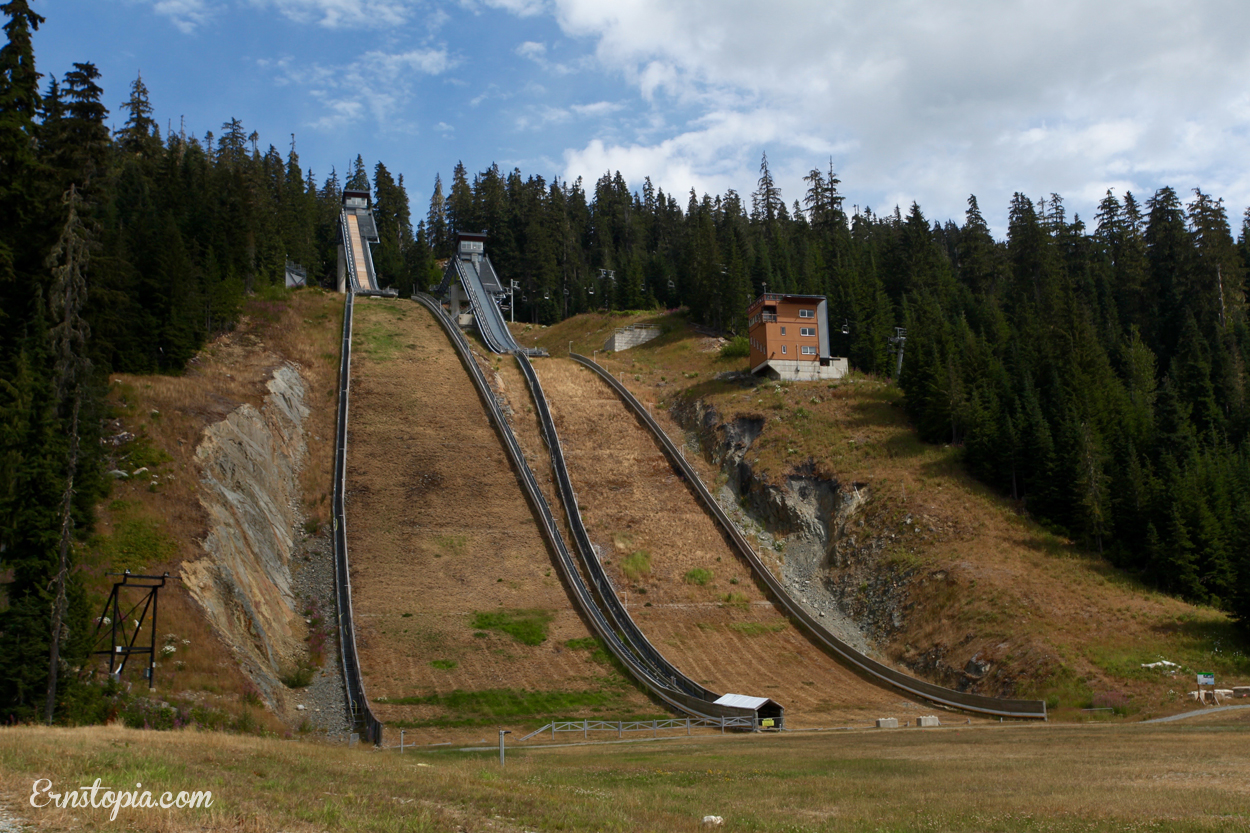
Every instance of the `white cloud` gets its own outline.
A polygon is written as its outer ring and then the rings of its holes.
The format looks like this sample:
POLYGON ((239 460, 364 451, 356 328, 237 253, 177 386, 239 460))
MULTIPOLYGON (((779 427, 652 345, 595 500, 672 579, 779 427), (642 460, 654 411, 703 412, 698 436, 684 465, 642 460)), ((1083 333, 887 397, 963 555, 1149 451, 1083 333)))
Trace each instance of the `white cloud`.
POLYGON ((436 76, 456 66, 459 61, 449 55, 445 47, 415 49, 393 53, 377 50, 366 52, 353 62, 343 65, 303 64, 284 59, 272 64, 283 72, 274 80, 277 85, 294 85, 307 88, 312 96, 328 111, 310 125, 318 129, 331 130, 352 126, 360 127, 366 119, 382 130, 415 133, 415 129, 403 113, 411 100, 421 76, 436 76))
POLYGON ((524 58, 535 60, 540 59, 546 55, 547 49, 546 45, 540 42, 526 41, 519 45, 515 50, 516 54, 524 58))
POLYGON ((411 17, 414 4, 411 0, 371 0, 365 3, 358 0, 251 0, 252 4, 261 7, 273 7, 286 17, 300 23, 315 23, 330 29, 351 28, 379 28, 396 26, 404 23, 411 17))
MULTIPOLYGON (((629 140, 601 136, 565 153, 565 176, 598 175, 605 166, 651 175, 673 190, 721 182, 740 189, 754 187, 759 151, 766 148, 789 201, 801 194, 800 175, 832 154, 849 197, 883 211, 918 200, 930 218, 961 217, 968 193, 977 193, 988 216, 1004 215, 1011 192, 1071 194, 1075 202, 1112 186, 1148 193, 1165 182, 1182 190, 1197 185, 1238 205, 1250 202, 1243 160, 1250 123, 1250 99, 1244 91, 1250 62, 1241 34, 1250 29, 1250 5, 1204 0, 1188 3, 1063 0, 1043 4, 1014 0, 994 4, 783 0, 767 4, 749 0, 554 0, 554 16, 566 35, 591 42, 598 65, 627 79, 639 94, 638 106, 667 114, 663 130, 629 140)), ((1072 206, 1089 217, 1091 206, 1072 206)))
POLYGON ((538 15, 548 10, 548 4, 543 0, 484 0, 485 4, 490 7, 506 11, 521 17, 530 17, 538 15))
POLYGON ((156 13, 169 17, 175 26, 181 31, 188 34, 209 20, 217 10, 216 6, 205 0, 157 0, 153 4, 153 9, 156 13))

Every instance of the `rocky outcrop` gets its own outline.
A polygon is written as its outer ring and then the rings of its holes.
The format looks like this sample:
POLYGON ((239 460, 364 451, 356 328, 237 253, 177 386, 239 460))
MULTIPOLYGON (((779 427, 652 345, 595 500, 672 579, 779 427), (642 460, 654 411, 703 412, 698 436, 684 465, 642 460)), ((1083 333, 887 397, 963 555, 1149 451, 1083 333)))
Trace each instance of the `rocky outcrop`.
POLYGON ((209 518, 203 557, 183 564, 182 580, 220 636, 231 648, 272 706, 281 699, 284 688, 278 676, 302 650, 303 622, 297 615, 290 565, 300 516, 298 475, 306 450, 304 421, 308 414, 303 380, 295 366, 287 363, 274 371, 260 410, 246 403, 206 429, 195 454, 201 473, 200 501, 209 518))
POLYGON ((831 631, 861 651, 872 654, 905 624, 911 571, 888 558, 888 550, 896 534, 871 521, 872 509, 868 484, 843 483, 820 474, 810 462, 797 466, 776 482, 755 473, 747 454, 766 424, 763 416, 745 415, 724 422, 715 409, 698 399, 680 401, 670 413, 692 435, 688 438, 727 478, 717 497, 744 532, 773 553, 790 594, 822 620, 831 631))

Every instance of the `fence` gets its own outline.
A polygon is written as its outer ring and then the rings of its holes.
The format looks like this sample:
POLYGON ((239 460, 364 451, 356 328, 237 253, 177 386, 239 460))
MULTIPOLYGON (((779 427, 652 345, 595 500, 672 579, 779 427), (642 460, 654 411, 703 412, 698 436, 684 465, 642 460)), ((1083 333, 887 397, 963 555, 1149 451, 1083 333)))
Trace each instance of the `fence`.
POLYGON ((353 318, 353 294, 349 291, 345 296, 343 332, 341 350, 332 507, 334 536, 333 545, 338 633, 345 691, 348 707, 354 722, 375 745, 381 746, 384 726, 371 711, 364 691, 355 641, 346 532, 344 496, 346 469, 345 458, 349 402, 352 324, 353 318))
POLYGON ((586 739, 591 731, 604 731, 615 732, 619 738, 627 732, 650 732, 656 737, 661 730, 685 730, 688 736, 696 728, 720 729, 723 734, 726 729, 744 729, 757 732, 762 728, 771 728, 769 720, 762 721, 757 717, 722 717, 713 718, 694 718, 658 719, 647 721, 606 721, 592 720, 570 721, 554 721, 518 739, 517 744, 548 732, 555 741, 557 733, 581 733, 586 739))

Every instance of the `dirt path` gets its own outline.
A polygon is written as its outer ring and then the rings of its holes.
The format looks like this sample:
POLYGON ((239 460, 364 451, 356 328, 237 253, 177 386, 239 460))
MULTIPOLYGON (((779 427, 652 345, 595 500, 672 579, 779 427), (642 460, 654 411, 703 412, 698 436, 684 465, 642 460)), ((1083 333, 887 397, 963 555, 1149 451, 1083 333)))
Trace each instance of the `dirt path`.
MULTIPOLYGON (((571 716, 653 713, 657 708, 585 649, 570 649, 568 640, 585 640, 591 635, 569 601, 532 513, 470 380, 436 321, 421 306, 405 300, 371 300, 357 304, 353 347, 352 400, 348 446, 347 519, 354 606, 365 687, 370 700, 506 690, 576 693, 585 703, 559 712, 571 716), (499 630, 473 626, 476 614, 536 610, 538 618, 550 617, 545 642, 530 646, 499 630)), ((452 722, 509 726, 527 715, 509 714, 494 696, 495 712, 479 698, 457 707, 429 703, 413 705, 377 704, 379 718, 391 725, 422 725, 408 740, 443 740, 484 729, 453 730, 452 722)))
POLYGON ((651 438, 605 383, 588 371, 564 359, 535 362, 566 452, 570 472, 591 538, 602 548, 605 564, 625 604, 641 628, 675 665, 712 690, 771 697, 786 706, 788 719, 795 728, 888 716, 930 713, 931 707, 909 703, 896 693, 879 688, 840 666, 787 622, 754 584, 747 566, 740 562, 692 493, 675 474, 651 438))

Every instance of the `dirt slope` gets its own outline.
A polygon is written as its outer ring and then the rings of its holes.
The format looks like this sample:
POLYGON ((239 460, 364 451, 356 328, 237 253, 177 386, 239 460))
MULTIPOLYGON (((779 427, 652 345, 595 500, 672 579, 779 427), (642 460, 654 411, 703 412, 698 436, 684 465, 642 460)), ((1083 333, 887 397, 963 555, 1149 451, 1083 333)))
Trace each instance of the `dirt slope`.
POLYGON ((767 696, 783 704, 793 727, 829 725, 891 714, 903 716, 920 707, 905 703, 898 694, 878 688, 839 666, 786 621, 761 592, 692 493, 675 474, 650 437, 607 386, 589 371, 562 359, 546 359, 535 364, 548 397, 591 537, 602 549, 608 570, 620 595, 640 627, 678 668, 715 691, 767 696))
POLYGON ((574 695, 572 713, 611 716, 657 711, 646 698, 588 651, 567 642, 591 637, 566 595, 533 515, 471 382, 438 324, 426 310, 411 301, 373 299, 357 303, 353 349, 352 404, 349 427, 346 507, 354 609, 366 690, 381 719, 391 725, 424 727, 415 736, 437 741, 455 735, 452 724, 493 725, 503 719, 550 717, 546 714, 509 713, 492 691, 536 691, 574 695), (532 646, 496 629, 474 626, 475 615, 537 610, 531 617, 549 617, 546 640, 532 646), (448 706, 444 700, 404 706, 385 702, 407 697, 451 696, 454 691, 479 693, 467 706, 448 706))
MULTIPOLYGON (((584 315, 547 328, 516 326, 518 340, 563 354, 569 344, 588 356, 617 325, 646 322, 663 328, 660 339, 618 354, 598 353, 598 359, 647 404, 672 438, 684 441, 693 437, 672 415, 697 401, 714 410, 721 424, 747 417, 764 425, 745 456, 760 489, 785 489, 786 479, 798 470, 827 480, 845 495, 856 483, 868 499, 833 542, 842 565, 829 564, 823 580, 841 593, 844 613, 857 620, 883 657, 941 684, 1047 700, 1052 719, 1091 719, 1080 709, 1103 705, 1128 715, 1153 716, 1192 707, 1186 697, 1197 671, 1214 671, 1221 687, 1250 683, 1250 646, 1225 613, 1159 594, 1092 553, 1032 522, 1022 508, 978 483, 963 470, 960 449, 922 444, 906 419, 900 391, 887 381, 854 374, 842 383, 742 384, 718 376, 743 369, 743 361, 718 358, 719 339, 693 329, 681 313, 584 315), (1178 665, 1144 668, 1165 659, 1178 665)), ((704 457, 694 460, 709 487, 724 484, 724 474, 704 457)), ((770 529, 781 550, 790 542, 785 530, 770 529)))

